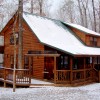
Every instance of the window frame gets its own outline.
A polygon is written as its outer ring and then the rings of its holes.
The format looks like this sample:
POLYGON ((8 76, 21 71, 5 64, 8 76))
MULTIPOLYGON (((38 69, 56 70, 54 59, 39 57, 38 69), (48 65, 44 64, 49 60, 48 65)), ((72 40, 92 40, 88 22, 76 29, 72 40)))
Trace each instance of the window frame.
POLYGON ((91 36, 90 39, 90 46, 98 47, 97 46, 97 37, 95 37, 91 36))
MULTIPOLYGON (((10 35, 10 45, 14 45, 14 34, 12 32, 10 35)), ((17 32, 15 32, 16 38, 16 46, 18 43, 19 37, 19 33, 17 32)))

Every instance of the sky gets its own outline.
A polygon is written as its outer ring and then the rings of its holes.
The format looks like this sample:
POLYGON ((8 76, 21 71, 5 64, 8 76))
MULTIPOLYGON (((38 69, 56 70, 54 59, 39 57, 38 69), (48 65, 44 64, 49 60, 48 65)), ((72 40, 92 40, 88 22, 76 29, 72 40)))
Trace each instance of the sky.
POLYGON ((50 10, 51 13, 54 13, 54 11, 58 10, 59 6, 63 4, 61 3, 65 0, 49 0, 48 4, 49 3, 52 3, 52 6, 50 10))

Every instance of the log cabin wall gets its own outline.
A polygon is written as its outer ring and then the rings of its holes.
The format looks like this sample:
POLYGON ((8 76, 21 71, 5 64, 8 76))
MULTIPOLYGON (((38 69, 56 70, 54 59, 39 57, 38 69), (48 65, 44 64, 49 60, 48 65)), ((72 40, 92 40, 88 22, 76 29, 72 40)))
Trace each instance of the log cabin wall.
POLYGON ((96 40, 98 41, 97 44, 100 48, 100 37, 96 40))
MULTIPOLYGON (((26 22, 23 21, 23 69, 24 67, 24 58, 25 60, 24 56, 25 57, 24 55, 28 53, 28 51, 35 51, 33 50, 37 51, 35 50, 43 51, 44 49, 44 45, 42 45, 34 34, 26 23, 26 22)), ((11 61, 11 54, 13 57, 14 53, 14 45, 10 45, 10 37, 13 32, 12 29, 13 23, 9 23, 11 24, 8 26, 6 27, 8 27, 6 31, 3 31, 5 32, 1 34, 4 34, 5 39, 4 40, 4 46, 5 44, 4 51, 4 66, 7 67, 11 67, 11 63, 14 61, 11 61)), ((32 76, 36 78, 43 79, 44 75, 43 73, 44 69, 44 57, 40 57, 36 58, 38 57, 33 57, 33 66, 32 68, 33 74, 32 76)), ((18 32, 18 24, 17 22, 16 29, 15 31, 18 32)), ((18 43, 17 45, 17 58, 18 56, 18 43)), ((18 61, 17 64, 18 66, 18 61)))
MULTIPOLYGON (((6 31, 3 31, 5 32, 0 34, 4 34, 4 67, 11 67, 11 54, 13 57, 14 47, 13 45, 10 45, 10 37, 13 32, 12 29, 13 23, 11 23, 8 27, 6 31)), ((18 53, 18 47, 17 45, 16 50, 18 53)), ((17 31, 17 30, 16 29, 16 31, 17 31)))
POLYGON ((100 37, 98 36, 92 35, 88 34, 90 35, 83 33, 85 32, 80 31, 77 29, 70 27, 70 28, 78 37, 82 42, 83 40, 83 44, 84 42, 87 46, 91 46, 90 40, 92 40, 90 38, 92 37, 97 38, 97 47, 100 47, 100 37))
MULTIPOLYGON (((41 44, 38 39, 34 34, 32 31, 24 21, 23 25, 24 29, 23 34, 23 55, 28 53, 28 51, 35 51, 33 50, 38 51, 44 51, 44 45, 41 44)), ((33 77, 41 79, 43 79, 44 75, 43 73, 44 71, 44 57, 33 57, 33 70, 32 68, 33 72, 33 77)))
POLYGON ((88 46, 92 45, 90 43, 90 36, 88 35, 86 35, 86 45, 88 46))
POLYGON ((100 47, 100 37, 99 36, 91 35, 86 35, 86 44, 89 46, 96 47, 100 47), (92 39, 92 40, 91 41, 91 39, 92 39))
POLYGON ((82 42, 86 44, 86 35, 82 32, 74 28, 69 28, 77 35, 75 36, 79 36, 77 37, 82 41, 84 41, 82 42))

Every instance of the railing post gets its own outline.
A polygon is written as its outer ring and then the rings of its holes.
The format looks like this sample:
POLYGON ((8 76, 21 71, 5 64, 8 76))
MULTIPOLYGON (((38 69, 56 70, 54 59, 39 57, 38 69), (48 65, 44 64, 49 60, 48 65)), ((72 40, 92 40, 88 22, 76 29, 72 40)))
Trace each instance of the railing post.
POLYGON ((54 82, 56 85, 56 56, 54 56, 54 82))
POLYGON ((71 56, 70 58, 70 71, 71 69, 70 76, 70 82, 72 85, 73 77, 73 70, 72 65, 73 67, 73 60, 71 56))
POLYGON ((6 69, 4 67, 4 87, 6 87, 6 69))
POLYGON ((84 56, 84 83, 85 85, 86 75, 86 69, 85 71, 86 67, 86 60, 84 56))
POLYGON ((100 70, 99 72, 99 84, 100 82, 100 70))
POLYGON ((16 69, 14 67, 13 72, 13 92, 15 92, 16 84, 16 69))
POLYGON ((31 84, 31 57, 29 56, 28 55, 29 59, 29 84, 31 84))

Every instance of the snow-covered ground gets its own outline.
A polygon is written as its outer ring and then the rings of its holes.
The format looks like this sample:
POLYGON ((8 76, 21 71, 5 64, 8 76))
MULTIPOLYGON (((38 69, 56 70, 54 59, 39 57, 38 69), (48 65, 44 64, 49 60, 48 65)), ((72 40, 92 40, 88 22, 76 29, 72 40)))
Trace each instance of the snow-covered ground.
POLYGON ((38 88, 40 87, 34 88, 17 88, 15 93, 14 91, 13 93, 12 88, 5 88, 1 87, 0 90, 0 100, 100 100, 100 83, 95 83, 97 84, 93 84, 79 87, 53 87, 55 86, 42 87, 38 88))
POLYGON ((35 79, 31 79, 31 84, 45 84, 43 85, 48 84, 49 85, 54 84, 54 83, 43 81, 35 79))

